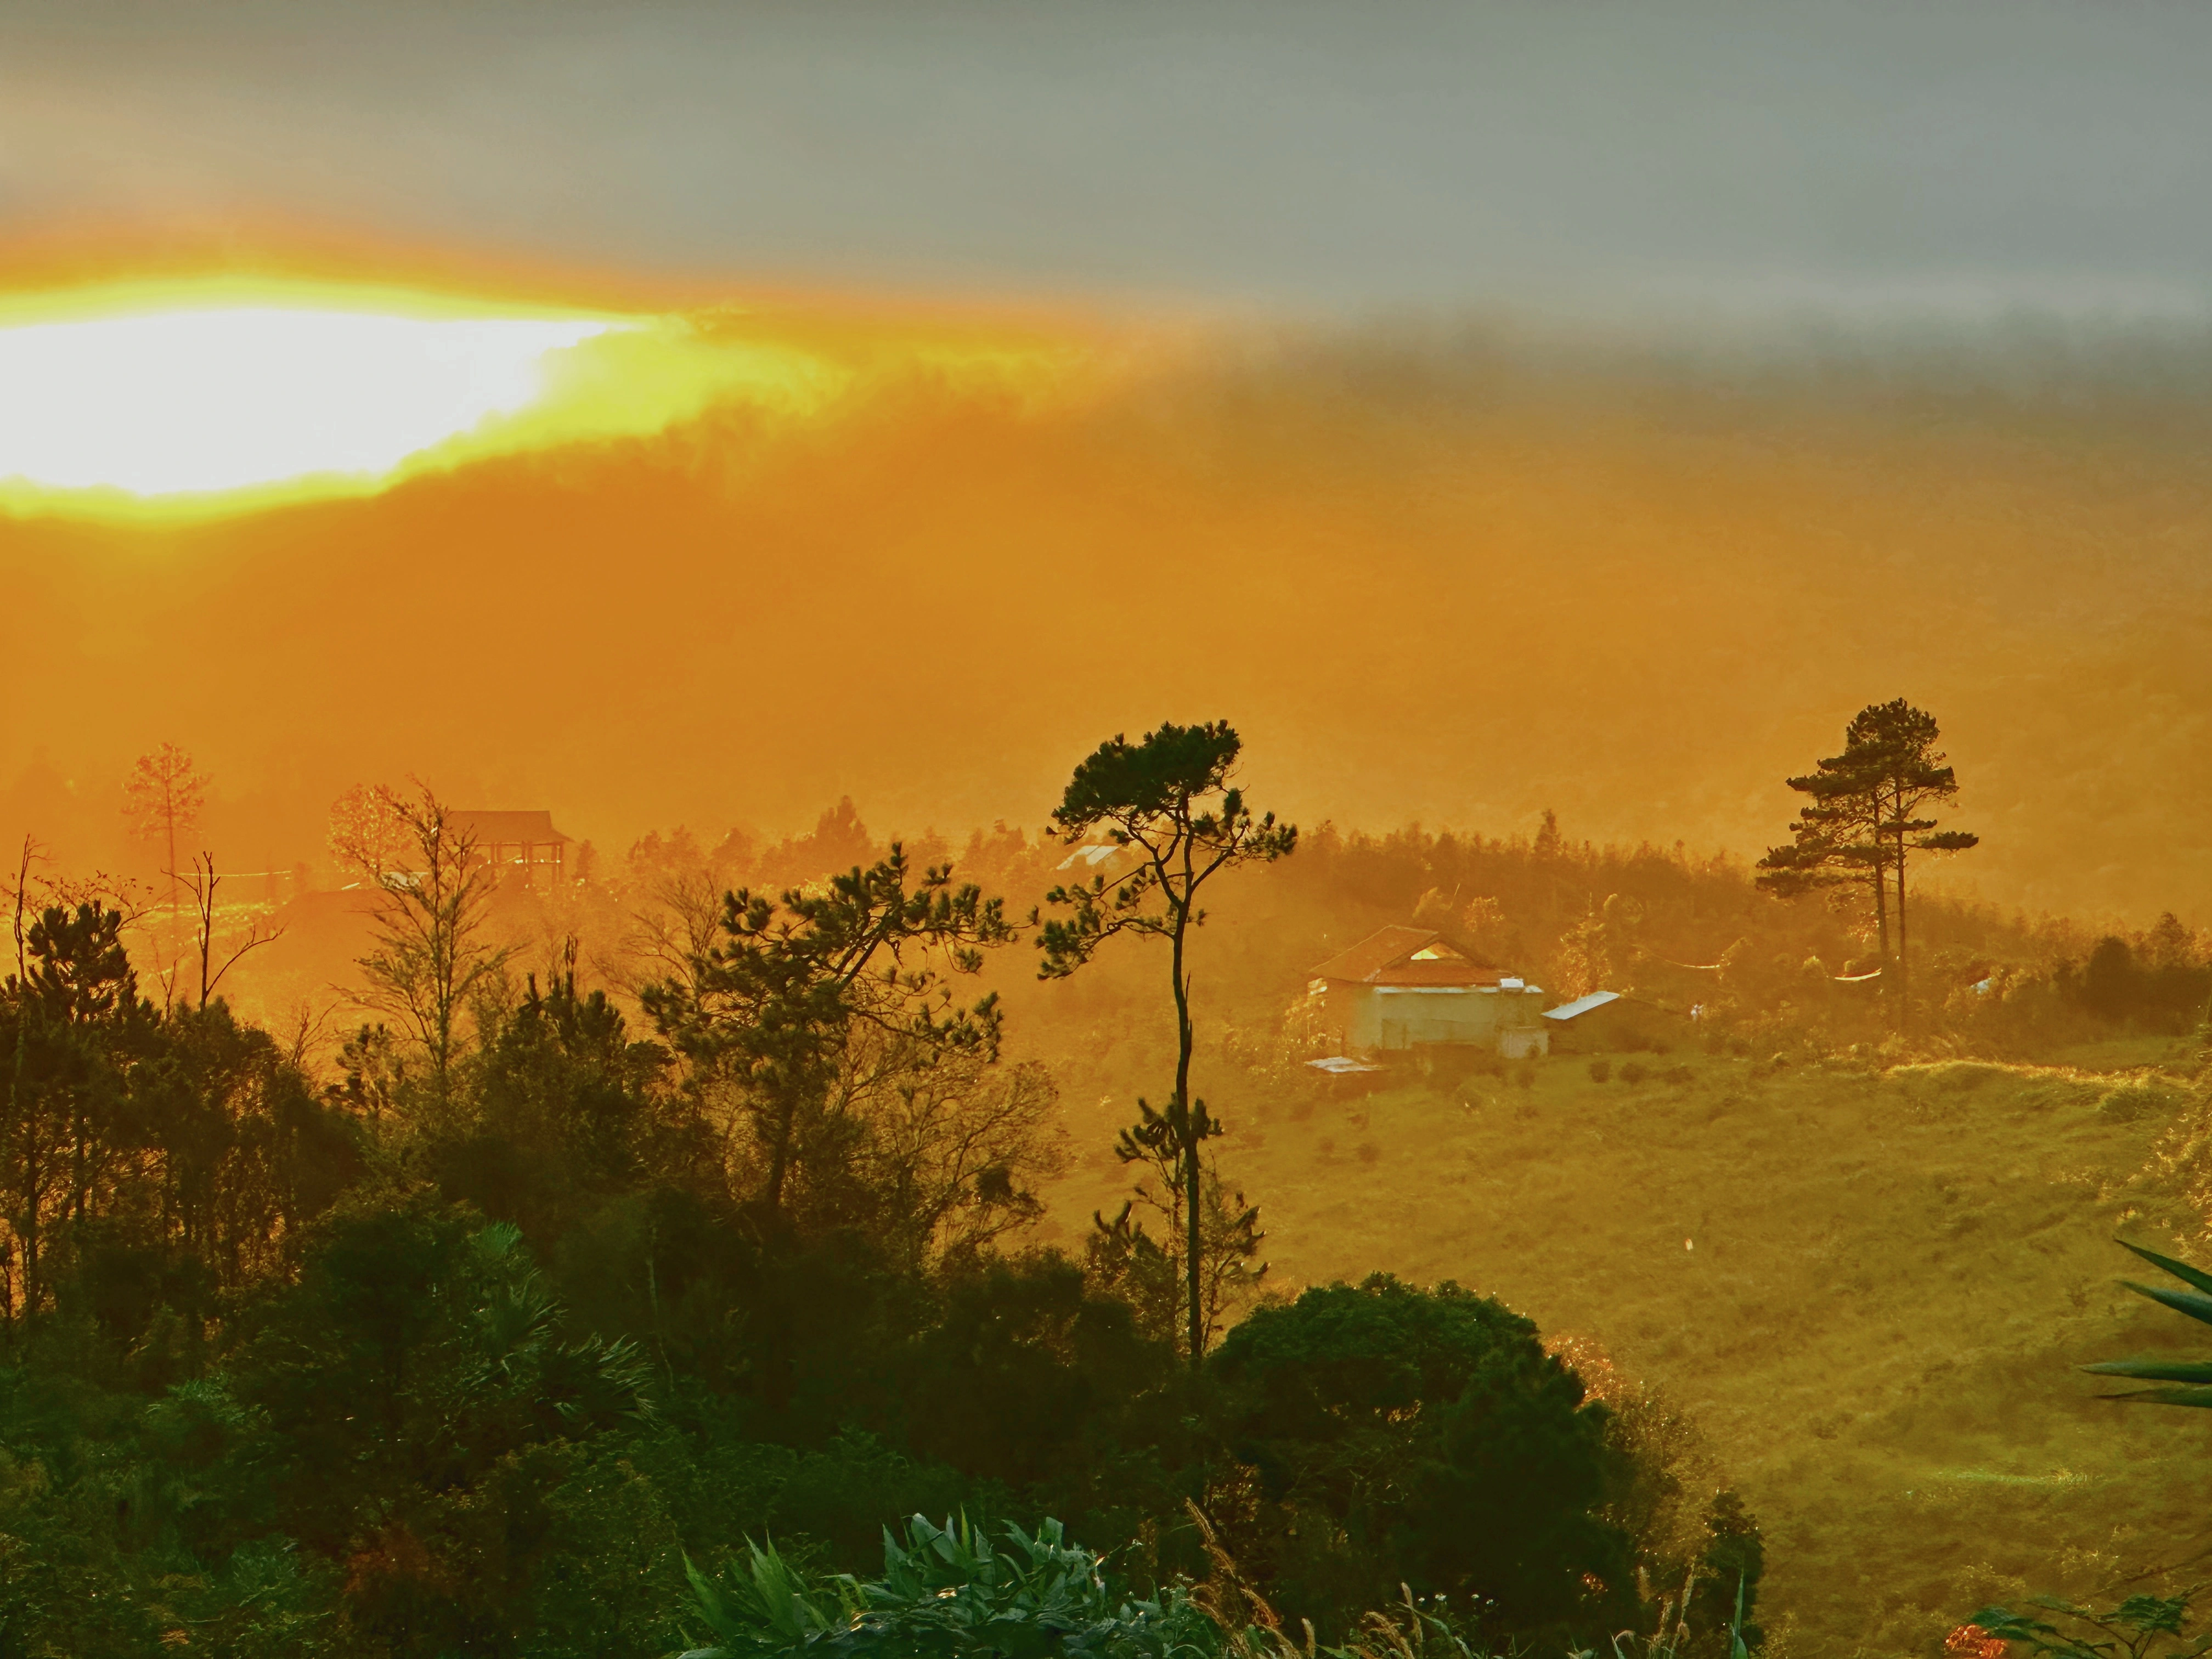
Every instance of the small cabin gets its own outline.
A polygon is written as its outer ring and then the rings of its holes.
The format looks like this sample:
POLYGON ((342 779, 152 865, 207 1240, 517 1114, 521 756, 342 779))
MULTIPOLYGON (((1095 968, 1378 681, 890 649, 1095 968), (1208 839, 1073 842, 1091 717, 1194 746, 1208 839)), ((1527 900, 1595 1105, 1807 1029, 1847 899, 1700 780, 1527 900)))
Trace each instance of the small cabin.
POLYGON ((1610 991, 1600 990, 1544 1012, 1541 1018, 1551 1030, 1551 1050, 1559 1053, 1589 1054, 1641 1050, 1662 1051, 1689 1036, 1686 1017, 1651 1003, 1610 991))
POLYGON ((1345 1054, 1443 1045, 1480 1047, 1515 1060, 1548 1051, 1548 1033, 1540 1018, 1543 991, 1455 945, 1434 930, 1392 925, 1312 969, 1308 1001, 1316 1031, 1345 1054))
POLYGON ((567 872, 566 851, 572 839, 554 827, 550 811, 452 811, 447 816, 451 827, 471 842, 475 860, 492 866, 504 877, 515 877, 535 887, 562 885, 567 872))

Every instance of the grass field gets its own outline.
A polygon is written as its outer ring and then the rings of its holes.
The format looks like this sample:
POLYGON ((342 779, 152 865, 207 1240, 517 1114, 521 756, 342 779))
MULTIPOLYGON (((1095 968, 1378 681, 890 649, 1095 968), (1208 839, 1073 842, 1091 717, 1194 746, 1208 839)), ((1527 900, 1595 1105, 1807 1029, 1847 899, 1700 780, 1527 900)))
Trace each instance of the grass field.
MULTIPOLYGON (((1233 1111, 1223 1169, 1262 1205, 1273 1278, 1284 1290, 1383 1268, 1419 1283, 1451 1279, 1501 1297, 1555 1337, 1583 1337, 1688 1410, 1762 1522, 1770 1544, 1766 1621, 1790 1656, 1937 1655, 1944 1632, 1986 1601, 2032 1592, 2117 1593, 2191 1577, 2187 1559, 2212 1547, 2204 1479, 2212 1464, 2212 1413, 2112 1406, 2075 1363, 2189 1346, 2198 1328, 2124 1291, 2118 1279, 2157 1276, 2112 1245, 2117 1233, 2166 1249, 2197 1228, 2172 1177, 2151 1167, 2154 1142, 2196 1099, 2180 1083, 2128 1084, 2119 1067, 2195 1064, 2180 1046, 2161 1041, 2100 1046, 2050 1068, 1950 1063, 1888 1070, 1698 1056, 1641 1057, 1656 1075, 1638 1084, 1593 1080, 1588 1061, 1562 1056, 1536 1065, 1533 1080, 1412 1081, 1359 1098, 1302 1093, 1233 1111)), ((1123 1178, 1105 1149, 1117 1113, 1106 1104, 1070 1114, 1079 1158, 1054 1206, 1065 1224, 1109 1200, 1123 1178)))

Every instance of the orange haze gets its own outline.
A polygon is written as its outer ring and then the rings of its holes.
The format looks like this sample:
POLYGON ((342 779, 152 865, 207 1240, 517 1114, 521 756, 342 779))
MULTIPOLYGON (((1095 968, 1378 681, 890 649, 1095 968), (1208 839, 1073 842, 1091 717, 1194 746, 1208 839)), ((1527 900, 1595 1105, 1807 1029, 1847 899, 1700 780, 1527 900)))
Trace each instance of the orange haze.
POLYGON ((654 825, 794 827, 847 793, 880 830, 1040 820, 1072 762, 1103 736, 1170 718, 1231 717, 1247 734, 1255 793, 1296 818, 1385 827, 1413 817, 1503 832, 1554 806, 1570 836, 1759 849, 1791 815, 1780 777, 1826 751, 1861 703, 1904 694, 1940 714, 1965 789, 1956 822, 1986 844, 1950 878, 2007 906, 2212 919, 2212 496, 2201 344, 2160 378, 2104 358, 1984 339, 1941 358, 1899 349, 1713 355, 1540 343, 1504 331, 1208 339, 1009 312, 1004 322, 785 300, 712 322, 818 354, 847 374, 829 405, 801 417, 729 404, 652 436, 550 447, 411 478, 382 494, 165 527, 0 518, 0 835, 36 831, 76 863, 120 860, 119 787, 133 755, 173 738, 216 779, 204 839, 234 867, 319 859, 326 804, 352 782, 419 773, 461 805, 550 806, 562 826, 611 851, 654 825))

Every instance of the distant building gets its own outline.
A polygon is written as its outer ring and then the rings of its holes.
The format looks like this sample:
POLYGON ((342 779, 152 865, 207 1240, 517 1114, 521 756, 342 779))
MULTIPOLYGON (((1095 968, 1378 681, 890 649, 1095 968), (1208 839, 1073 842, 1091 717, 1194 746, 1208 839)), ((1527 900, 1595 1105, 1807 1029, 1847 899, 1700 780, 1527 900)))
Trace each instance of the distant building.
POLYGON ((1346 1054, 1435 1044, 1484 1047, 1516 1059, 1548 1051, 1548 1032, 1538 1016, 1544 992, 1456 948, 1433 930, 1391 925, 1313 969, 1309 1000, 1317 1032, 1346 1054))
POLYGON ((517 872, 532 885, 562 885, 567 875, 566 850, 573 841, 554 826, 549 811, 449 811, 447 824, 472 842, 476 860, 497 868, 504 875, 517 872))
POLYGON ((1610 991, 1601 990, 1543 1012, 1542 1019, 1551 1029, 1551 1048, 1553 1052, 1583 1054, 1663 1048, 1689 1035, 1686 1017, 1656 1005, 1610 991))

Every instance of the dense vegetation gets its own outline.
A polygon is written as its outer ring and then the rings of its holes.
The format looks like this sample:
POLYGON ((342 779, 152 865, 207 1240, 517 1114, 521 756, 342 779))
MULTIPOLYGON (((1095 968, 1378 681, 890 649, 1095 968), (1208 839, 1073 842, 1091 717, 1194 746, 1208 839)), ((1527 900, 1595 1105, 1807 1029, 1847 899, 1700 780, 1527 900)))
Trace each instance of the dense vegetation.
MULTIPOLYGON (((2064 1043, 2162 1040, 2197 1024, 2212 964, 2172 918, 2139 937, 2030 923, 1919 893, 1911 1031, 1863 979, 1888 956, 1856 881, 1762 892, 1751 871, 1674 850, 1599 849, 1565 840, 1307 832, 1138 790, 1122 810, 1133 840, 1158 822, 1231 854, 1208 897, 1223 913, 1205 936, 1194 887, 1129 879, 1142 864, 1091 859, 1086 889, 1064 843, 1002 830, 950 848, 876 843, 848 804, 795 840, 652 838, 570 890, 495 884, 428 792, 362 791, 332 851, 374 897, 342 1042, 256 1022, 220 993, 274 1006, 287 945, 262 915, 231 921, 212 882, 132 919, 110 892, 17 880, 16 964, 0 994, 0 1653, 670 1654, 688 1643, 762 1652, 832 1638, 1027 1652, 1011 1638, 972 1641, 934 1607, 941 1565, 1073 1608, 1037 1651, 1235 1650, 1244 1659, 1321 1641, 1467 1655, 1514 1644, 1566 1651, 1617 1639, 1714 1656, 1762 1642, 1760 1592, 1772 1561, 1733 1469, 1763 1513, 1789 1506, 1790 1465, 1745 1427, 1748 1407, 1682 1393, 1733 1426, 1717 1450, 1668 1396, 1621 1374, 1680 1373, 1680 1314, 1644 1272, 1607 1161, 1651 1139, 1638 1196, 1695 1185, 1705 1262, 1733 1230, 1715 1195, 1794 1206, 1775 1237, 1834 1186, 1836 1148, 1974 1119, 1960 1166, 2062 1142, 2158 1164, 2151 1188, 2126 1162, 2089 1181, 2167 1224, 2212 1208, 2186 1044, 2159 1075, 1975 1066, 1967 1055, 2051 1058, 2064 1043), (1304 969, 1385 921, 1422 920, 1556 994, 1602 986, 1698 1016, 1652 1041, 1664 1053, 1543 1066, 1397 1071, 1352 1099, 1297 1065, 1304 969), (1583 1212, 1580 1241, 1488 1206, 1490 1232, 1420 1219, 1479 1167, 1583 1212), (1143 951, 1066 970, 1132 916, 1173 944, 1173 1022, 1143 951), (1271 1253, 1311 1289, 1261 1297, 1263 1237, 1245 1185, 1272 1206, 1271 1253), (1044 986, 1018 946, 1031 901, 1055 897, 1044 986), (1571 1310, 1575 1340, 1493 1299, 1571 1310), (1172 1073, 1166 1109, 1121 1103, 1172 1073)), ((1932 1583, 1893 1608, 1863 1584, 1863 1620, 1899 1641, 1966 1578, 1932 1583)), ((1776 1287, 1737 1305, 1778 1354, 1776 1287)), ((1205 757, 1197 795, 1228 787, 1227 754, 1205 757)), ((1790 1535, 1802 1565, 1833 1555, 1800 1524, 1790 1535)))
MULTIPOLYGON (((921 1513, 1085 1540, 1138 1595, 1178 1597, 1248 1557, 1252 1603, 1343 1642, 1407 1585, 1455 1602, 1454 1642, 1568 1644, 1659 1623, 1710 1644, 1727 1624, 1717 1602, 1655 1588, 1731 1570, 1756 1600, 1758 1559, 1739 1504, 1682 1486, 1662 1446, 1629 1432, 1517 1315, 1451 1285, 1425 1291, 1382 1276, 1260 1310, 1193 1371, 1164 1319, 1108 1245, 1073 1257, 1024 1240, 1057 1159, 1042 1069, 1002 1058, 997 1000, 952 994, 1012 934, 998 902, 897 851, 814 888, 726 892, 714 921, 641 989, 643 1029, 574 970, 515 981, 483 925, 491 889, 429 796, 390 801, 402 854, 374 866, 385 902, 362 971, 375 1007, 325 1074, 223 1002, 144 995, 116 911, 96 899, 25 910, 18 967, 0 994, 0 1052, 7 1054, 5 1368, 1 1368, 0 1652, 661 1655, 705 1632, 712 1577, 770 1539, 797 1572, 866 1571, 887 1520, 921 1513), (1662 1490, 1710 1527, 1658 1526, 1634 1494, 1662 1490)), ((1193 1616, 1213 1648, 1242 1628, 1193 1616)))

